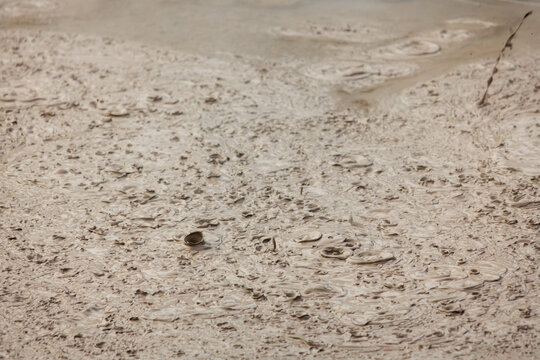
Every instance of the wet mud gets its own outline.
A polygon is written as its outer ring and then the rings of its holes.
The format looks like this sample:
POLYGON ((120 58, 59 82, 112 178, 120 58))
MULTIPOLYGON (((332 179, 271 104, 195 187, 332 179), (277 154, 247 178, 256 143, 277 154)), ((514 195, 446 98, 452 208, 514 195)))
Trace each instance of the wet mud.
MULTIPOLYGON (((273 42, 314 44, 320 55, 275 56, 254 52, 198 52, 139 39, 111 38, 99 32, 69 31, 49 22, 63 8, 55 2, 0 2, 0 16, 11 21, 0 32, 0 358, 235 358, 424 359, 539 358, 540 150, 540 51, 528 42, 538 23, 533 16, 500 64, 485 106, 478 107, 496 55, 520 5, 512 4, 508 22, 502 23, 504 3, 496 3, 492 16, 453 16, 412 32, 388 31, 375 21, 366 25, 342 23, 336 18, 264 24, 262 34, 273 42), (491 40, 469 58, 463 55, 485 39, 491 40), (30 26, 21 18, 42 19, 30 26)), ((231 1, 209 1, 214 6, 281 10, 301 7, 304 1, 231 1)))

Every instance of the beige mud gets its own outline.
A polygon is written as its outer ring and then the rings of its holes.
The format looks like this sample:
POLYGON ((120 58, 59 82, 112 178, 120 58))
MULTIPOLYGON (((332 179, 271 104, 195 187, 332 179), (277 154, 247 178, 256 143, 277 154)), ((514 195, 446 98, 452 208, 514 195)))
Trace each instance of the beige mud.
MULTIPOLYGON (((538 358, 540 349, 539 191, 540 161, 540 51, 530 43, 531 34, 538 34, 537 6, 497 3, 484 16, 455 13, 410 33, 384 31, 384 20, 348 25, 332 17, 276 24, 265 22, 259 36, 284 44, 298 43, 321 50, 317 57, 307 52, 285 56, 237 51, 212 53, 150 43, 152 39, 111 39, 97 29, 93 34, 65 29, 70 24, 55 16, 63 10, 53 1, 1 2, 0 15, 8 23, 0 33, 0 358, 223 358, 433 359, 538 358), (536 10, 499 66, 486 106, 477 107, 497 52, 524 9, 536 10), (484 40, 484 46, 469 59, 464 54, 484 40)), ((196 3, 273 11, 303 6, 301 1, 233 1, 196 3)))

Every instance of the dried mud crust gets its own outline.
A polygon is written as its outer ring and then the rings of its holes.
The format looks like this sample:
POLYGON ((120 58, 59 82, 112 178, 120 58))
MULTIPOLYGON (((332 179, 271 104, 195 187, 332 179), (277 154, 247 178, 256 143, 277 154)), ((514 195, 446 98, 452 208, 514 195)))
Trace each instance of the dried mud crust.
POLYGON ((534 358, 539 352, 539 232, 538 152, 530 151, 538 133, 524 130, 538 125, 538 53, 509 59, 492 86, 489 105, 479 109, 475 104, 490 68, 484 64, 475 64, 398 94, 364 116, 351 111, 335 113, 325 85, 288 65, 235 58, 209 59, 98 38, 45 33, 0 32, 0 148, 2 156, 0 167, 0 358, 152 357, 221 358, 470 358, 511 357, 534 358), (184 237, 195 230, 203 231, 204 243, 186 247, 184 237), (515 137, 525 137, 521 148, 515 137))

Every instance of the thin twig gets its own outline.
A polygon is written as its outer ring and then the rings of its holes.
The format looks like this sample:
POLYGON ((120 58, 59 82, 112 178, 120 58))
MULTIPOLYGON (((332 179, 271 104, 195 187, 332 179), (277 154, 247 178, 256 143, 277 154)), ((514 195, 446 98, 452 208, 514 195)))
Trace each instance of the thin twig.
POLYGON ((532 14, 531 10, 524 15, 516 29, 513 31, 506 41, 497 58, 488 81, 487 79, 487 84, 486 89, 481 99, 478 104, 480 106, 484 105, 487 98, 489 88, 493 80, 494 75, 499 71, 497 67, 502 56, 506 48, 512 48, 512 44, 511 42, 520 28, 524 21, 528 16, 532 14))

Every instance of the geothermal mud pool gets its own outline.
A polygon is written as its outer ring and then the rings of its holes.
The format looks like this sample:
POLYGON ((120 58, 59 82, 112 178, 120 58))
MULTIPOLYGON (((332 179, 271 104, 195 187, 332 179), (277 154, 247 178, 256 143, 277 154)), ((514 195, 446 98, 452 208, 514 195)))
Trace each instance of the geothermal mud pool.
POLYGON ((0 1, 0 358, 299 358, 532 359, 540 357, 540 235, 540 50, 533 41, 538 35, 540 11, 535 3, 477 2, 385 2, 379 5, 291 1, 193 1, 116 2, 42 1, 0 1), (522 14, 534 10, 500 63, 485 106, 478 106, 497 53, 522 14), (438 15, 420 23, 404 21, 422 6, 438 15), (128 21, 149 13, 140 29, 128 21), (201 31, 190 31, 190 24, 199 24, 201 31), (228 26, 230 33, 220 33, 220 26, 228 26), (173 18, 183 15, 177 29, 173 18))

